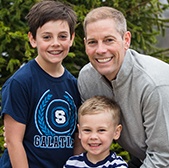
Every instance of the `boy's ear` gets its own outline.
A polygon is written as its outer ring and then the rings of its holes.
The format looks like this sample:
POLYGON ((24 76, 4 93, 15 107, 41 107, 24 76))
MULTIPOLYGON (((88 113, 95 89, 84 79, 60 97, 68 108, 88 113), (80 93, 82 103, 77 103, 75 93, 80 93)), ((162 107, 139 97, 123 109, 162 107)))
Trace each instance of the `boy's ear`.
POLYGON ((77 125, 78 131, 78 136, 80 140, 81 138, 80 127, 78 123, 77 125))
POLYGON ((36 41, 33 37, 32 33, 30 32, 28 32, 28 36, 29 40, 30 43, 33 48, 36 48, 37 44, 36 46, 36 41))
POLYGON ((116 128, 114 134, 114 138, 112 139, 116 140, 119 139, 122 129, 122 125, 120 123, 116 128))
POLYGON ((75 36, 75 32, 74 32, 71 37, 71 39, 70 48, 73 44, 75 36))

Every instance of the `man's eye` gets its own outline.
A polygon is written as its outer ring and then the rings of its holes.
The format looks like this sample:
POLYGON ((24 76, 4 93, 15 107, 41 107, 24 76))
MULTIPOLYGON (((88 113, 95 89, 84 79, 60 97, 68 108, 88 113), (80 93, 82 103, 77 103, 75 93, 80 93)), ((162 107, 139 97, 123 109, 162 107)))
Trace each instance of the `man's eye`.
POLYGON ((92 45, 96 43, 96 41, 88 41, 87 45, 88 43, 88 45, 92 45))
POLYGON ((114 39, 110 38, 108 39, 106 39, 105 42, 107 43, 114 42, 114 39))

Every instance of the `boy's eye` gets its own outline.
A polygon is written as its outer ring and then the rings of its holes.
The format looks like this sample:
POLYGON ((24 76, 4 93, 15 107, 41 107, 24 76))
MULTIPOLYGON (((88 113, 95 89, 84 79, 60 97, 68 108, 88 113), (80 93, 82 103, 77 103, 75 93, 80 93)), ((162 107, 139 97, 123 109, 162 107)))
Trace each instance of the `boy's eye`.
POLYGON ((60 38, 66 38, 68 36, 62 35, 61 34, 60 38))
POLYGON ((63 34, 58 36, 60 37, 59 38, 63 40, 68 38, 68 36, 63 34))
POLYGON ((83 129, 84 132, 90 132, 92 130, 88 129, 83 129))
POLYGON ((44 38, 43 39, 47 40, 51 38, 51 36, 47 35, 42 37, 44 38))
POLYGON ((100 129, 99 132, 105 132, 107 130, 103 129, 100 129))

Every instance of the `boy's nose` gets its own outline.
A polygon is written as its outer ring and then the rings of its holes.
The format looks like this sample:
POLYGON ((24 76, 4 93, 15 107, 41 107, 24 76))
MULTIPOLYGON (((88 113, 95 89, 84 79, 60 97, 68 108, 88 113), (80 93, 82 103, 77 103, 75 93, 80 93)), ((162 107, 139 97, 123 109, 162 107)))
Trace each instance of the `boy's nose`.
POLYGON ((59 40, 56 38, 54 38, 52 42, 52 46, 59 46, 60 44, 59 40))
POLYGON ((97 139, 98 137, 97 133, 91 133, 91 134, 90 138, 93 139, 97 139))

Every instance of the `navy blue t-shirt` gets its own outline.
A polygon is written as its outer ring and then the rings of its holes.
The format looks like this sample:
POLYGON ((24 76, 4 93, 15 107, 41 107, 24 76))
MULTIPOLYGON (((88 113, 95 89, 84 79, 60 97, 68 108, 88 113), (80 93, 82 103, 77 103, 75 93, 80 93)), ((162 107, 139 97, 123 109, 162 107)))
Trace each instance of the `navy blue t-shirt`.
MULTIPOLYGON (((65 69, 64 73, 61 77, 55 78, 51 76, 41 69, 35 60, 31 60, 25 65, 16 72, 12 77, 7 80, 2 89, 2 114, 8 114, 17 121, 26 125, 26 129, 23 143, 26 151, 29 164, 29 168, 62 168, 68 158, 73 155, 73 147, 74 133, 76 128, 77 120, 77 110, 80 105, 80 96, 77 87, 77 82, 76 78, 65 69)), ((7 148, 0 160, 0 168, 11 168, 7 148)))

